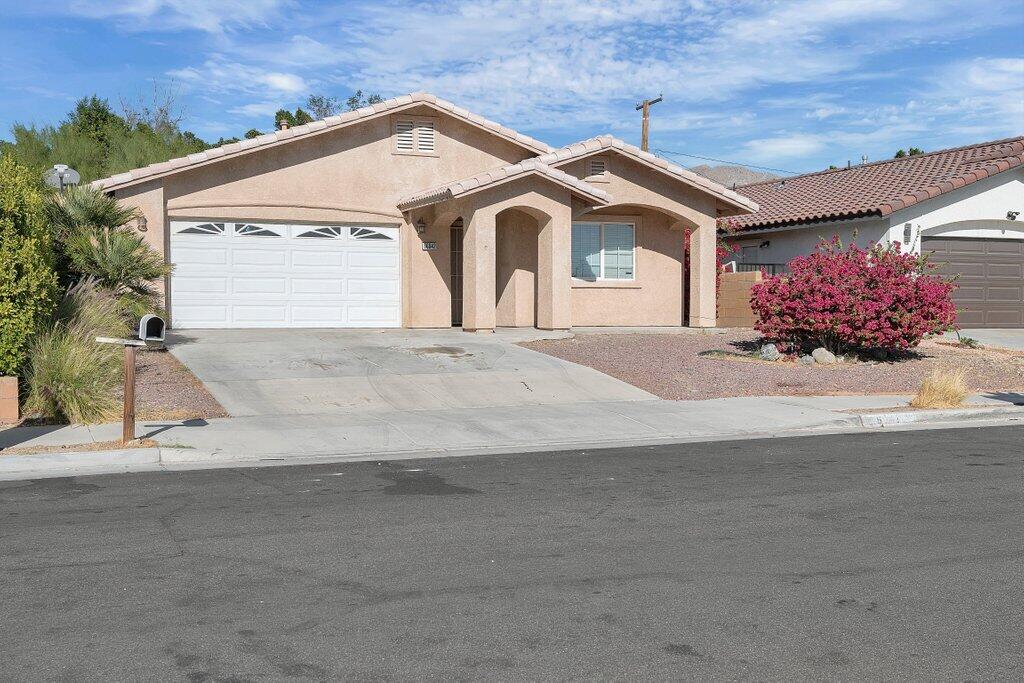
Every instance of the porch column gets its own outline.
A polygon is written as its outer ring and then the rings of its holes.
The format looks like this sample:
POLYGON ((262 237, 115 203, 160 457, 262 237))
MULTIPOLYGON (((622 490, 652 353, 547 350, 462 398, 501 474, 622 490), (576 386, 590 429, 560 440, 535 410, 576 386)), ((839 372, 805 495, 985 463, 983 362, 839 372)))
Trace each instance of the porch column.
POLYGON ((463 331, 493 332, 496 322, 496 213, 485 207, 463 215, 464 225, 463 252, 463 331))
POLYGON ((690 298, 689 327, 716 327, 716 279, 717 263, 715 249, 717 234, 717 222, 714 217, 704 216, 699 219, 698 227, 691 232, 690 243, 690 271, 689 294, 690 298))
POLYGON ((571 206, 567 203, 553 212, 552 217, 538 221, 537 303, 537 328, 547 330, 562 330, 571 328, 571 229, 572 221, 571 206))

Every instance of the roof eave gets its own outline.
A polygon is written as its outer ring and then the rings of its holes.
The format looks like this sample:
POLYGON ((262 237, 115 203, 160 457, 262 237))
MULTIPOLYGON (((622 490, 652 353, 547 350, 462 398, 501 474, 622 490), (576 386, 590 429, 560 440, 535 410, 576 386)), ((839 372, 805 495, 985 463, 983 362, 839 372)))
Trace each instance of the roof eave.
MULTIPOLYGON (((272 149, 299 139, 308 139, 324 133, 341 130, 360 123, 366 122, 421 106, 426 106, 521 147, 525 150, 538 155, 551 152, 553 148, 524 135, 519 137, 505 133, 502 126, 488 126, 463 114, 463 110, 453 105, 451 109, 438 104, 437 98, 419 93, 393 98, 407 101, 378 110, 374 106, 374 111, 331 125, 326 124, 324 119, 266 135, 277 135, 277 139, 265 144, 250 143, 246 140, 205 150, 205 154, 215 156, 193 163, 186 163, 188 156, 154 164, 90 182, 91 187, 104 191, 112 191, 152 181, 182 172, 196 169, 228 159, 233 159, 260 150, 272 149), (131 172, 160 165, 169 165, 165 170, 139 177, 132 177, 131 172), (238 144, 237 148, 226 153, 225 148, 238 144)), ((353 111, 338 116, 344 118, 353 111)))
MULTIPOLYGON (((757 203, 744 196, 730 190, 709 179, 705 179, 710 185, 680 175, 649 161, 621 144, 617 146, 614 142, 622 142, 612 137, 613 143, 593 148, 581 153, 548 162, 551 167, 556 168, 572 162, 610 151, 614 151, 665 175, 675 180, 682 182, 688 186, 715 196, 719 201, 739 211, 736 215, 755 213, 759 208, 757 203), (720 190, 711 185, 720 186, 720 190)), ((585 144, 591 141, 586 140, 576 144, 585 144)), ((555 150, 549 154, 556 155, 559 150, 555 150)), ((601 140, 600 136, 590 140, 601 140)))
POLYGON ((426 196, 400 202, 397 207, 400 211, 405 212, 456 199, 461 199, 477 193, 531 176, 541 178, 567 189, 573 194, 596 206, 602 206, 610 203, 610 199, 599 195, 588 192, 584 189, 565 182, 558 178, 534 168, 518 174, 508 176, 497 181, 481 185, 456 194, 449 188, 426 196))

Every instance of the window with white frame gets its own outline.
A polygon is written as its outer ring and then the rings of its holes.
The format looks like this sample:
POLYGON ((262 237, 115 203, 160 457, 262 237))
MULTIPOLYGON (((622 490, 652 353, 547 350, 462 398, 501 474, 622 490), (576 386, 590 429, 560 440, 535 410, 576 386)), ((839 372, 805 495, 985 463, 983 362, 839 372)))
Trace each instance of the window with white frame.
POLYGON ((634 280, 635 252, 635 225, 631 223, 615 222, 577 222, 572 225, 571 265, 572 277, 587 280, 634 280))
POLYGON ((434 120, 413 118, 406 119, 397 117, 394 121, 394 149, 397 153, 410 154, 424 154, 431 155, 436 152, 436 128, 434 120))

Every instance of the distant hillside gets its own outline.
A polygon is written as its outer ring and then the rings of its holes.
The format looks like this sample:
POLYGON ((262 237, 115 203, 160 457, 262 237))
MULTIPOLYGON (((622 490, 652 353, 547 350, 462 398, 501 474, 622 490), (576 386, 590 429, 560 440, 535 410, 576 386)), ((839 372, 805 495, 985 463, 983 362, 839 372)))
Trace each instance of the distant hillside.
POLYGON ((744 167, 729 165, 722 165, 714 166, 703 164, 689 168, 692 171, 730 188, 734 185, 742 185, 780 177, 771 173, 752 170, 744 167))

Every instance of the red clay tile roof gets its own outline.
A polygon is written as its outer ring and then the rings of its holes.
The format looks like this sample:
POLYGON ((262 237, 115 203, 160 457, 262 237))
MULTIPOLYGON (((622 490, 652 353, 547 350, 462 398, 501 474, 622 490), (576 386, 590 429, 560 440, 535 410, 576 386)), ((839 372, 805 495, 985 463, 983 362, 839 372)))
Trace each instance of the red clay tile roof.
POLYGON ((1007 170, 1024 164, 1024 136, 855 166, 738 186, 735 191, 756 201, 760 208, 757 212, 732 218, 730 222, 744 230, 868 216, 883 216, 1007 170))

